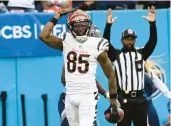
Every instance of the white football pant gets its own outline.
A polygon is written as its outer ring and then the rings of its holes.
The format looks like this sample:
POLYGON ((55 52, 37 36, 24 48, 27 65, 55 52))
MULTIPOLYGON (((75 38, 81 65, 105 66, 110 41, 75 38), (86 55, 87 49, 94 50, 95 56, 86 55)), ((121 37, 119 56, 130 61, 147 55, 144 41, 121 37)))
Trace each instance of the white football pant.
POLYGON ((66 95, 65 102, 65 106, 66 116, 68 120, 69 124, 69 126, 94 126, 94 123, 96 119, 97 109, 98 96, 98 92, 94 92, 96 93, 90 93, 76 94, 72 94, 66 95))

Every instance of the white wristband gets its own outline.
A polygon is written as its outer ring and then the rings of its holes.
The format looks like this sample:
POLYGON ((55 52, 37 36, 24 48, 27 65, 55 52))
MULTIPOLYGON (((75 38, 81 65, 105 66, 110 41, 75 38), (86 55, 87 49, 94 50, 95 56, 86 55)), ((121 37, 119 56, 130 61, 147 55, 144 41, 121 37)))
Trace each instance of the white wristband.
POLYGON ((110 99, 110 95, 109 92, 105 92, 105 97, 106 99, 110 99))

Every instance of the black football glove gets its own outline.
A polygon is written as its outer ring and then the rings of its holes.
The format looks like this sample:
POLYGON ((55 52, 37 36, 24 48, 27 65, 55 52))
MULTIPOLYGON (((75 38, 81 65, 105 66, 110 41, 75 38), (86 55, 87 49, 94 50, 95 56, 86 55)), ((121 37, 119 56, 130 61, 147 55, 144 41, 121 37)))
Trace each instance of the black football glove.
POLYGON ((69 13, 76 11, 78 8, 74 8, 64 11, 59 12, 60 16, 63 16, 68 14, 69 13))
POLYGON ((117 106, 111 104, 109 107, 104 113, 106 117, 106 120, 110 123, 117 123, 117 106), (107 116, 107 114, 108 114, 108 115, 107 116))
POLYGON ((117 123, 121 121, 124 117, 124 111, 120 108, 115 105, 113 105, 111 104, 108 109, 104 112, 106 120, 110 123, 117 123))

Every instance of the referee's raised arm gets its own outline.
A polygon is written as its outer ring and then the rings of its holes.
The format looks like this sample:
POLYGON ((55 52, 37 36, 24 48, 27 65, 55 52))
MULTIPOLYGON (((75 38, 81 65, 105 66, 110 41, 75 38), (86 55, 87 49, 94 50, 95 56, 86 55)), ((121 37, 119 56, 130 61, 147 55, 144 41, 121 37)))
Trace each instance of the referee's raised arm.
POLYGON ((103 37, 104 38, 108 40, 109 44, 109 50, 107 52, 108 56, 112 63, 113 62, 116 60, 116 51, 115 47, 111 44, 110 39, 111 27, 113 23, 114 23, 117 18, 117 17, 112 18, 112 10, 110 9, 108 9, 107 16, 107 20, 104 32, 103 37))
POLYGON ((150 10, 150 8, 148 8, 148 16, 143 16, 143 18, 144 18, 149 22, 150 26, 150 36, 148 41, 142 50, 142 53, 144 60, 148 60, 146 59, 151 55, 155 48, 157 43, 157 35, 156 20, 156 15, 155 8, 153 5, 150 10))

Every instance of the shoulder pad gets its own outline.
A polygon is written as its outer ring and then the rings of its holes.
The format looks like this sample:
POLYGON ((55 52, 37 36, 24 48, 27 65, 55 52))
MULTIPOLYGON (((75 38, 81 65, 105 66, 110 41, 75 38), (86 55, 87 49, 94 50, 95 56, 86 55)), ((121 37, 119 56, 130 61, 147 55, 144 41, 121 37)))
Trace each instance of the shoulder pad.
POLYGON ((97 50, 100 51, 101 50, 105 50, 109 48, 108 46, 109 46, 108 40, 103 38, 101 39, 100 40, 97 46, 97 50))

